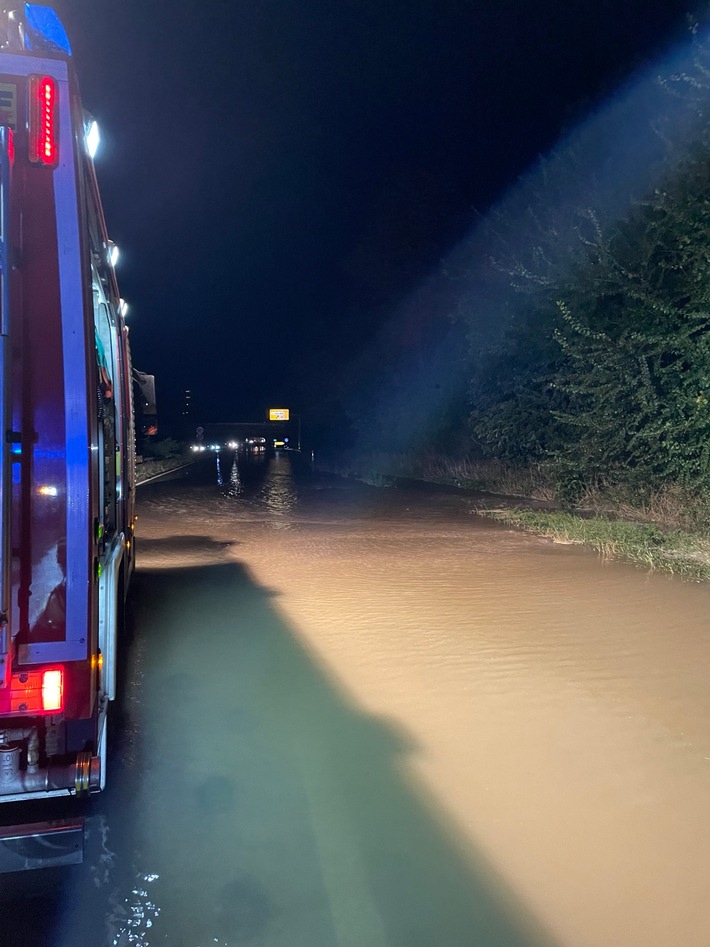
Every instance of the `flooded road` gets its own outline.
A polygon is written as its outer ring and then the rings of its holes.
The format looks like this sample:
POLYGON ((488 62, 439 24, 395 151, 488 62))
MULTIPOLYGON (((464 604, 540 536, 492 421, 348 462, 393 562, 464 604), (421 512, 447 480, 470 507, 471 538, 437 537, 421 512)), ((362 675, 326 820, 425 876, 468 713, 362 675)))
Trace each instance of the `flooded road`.
POLYGON ((86 865, 73 869, 0 879, 3 928, 17 934, 2 944, 107 947, 479 947, 708 947, 710 933, 710 589, 597 558, 587 551, 511 531, 477 515, 474 497, 431 489, 378 489, 292 470, 292 454, 238 462, 228 455, 192 467, 187 475, 140 488, 139 567, 132 592, 135 630, 127 652, 124 698, 117 709, 108 791, 92 803, 86 865))

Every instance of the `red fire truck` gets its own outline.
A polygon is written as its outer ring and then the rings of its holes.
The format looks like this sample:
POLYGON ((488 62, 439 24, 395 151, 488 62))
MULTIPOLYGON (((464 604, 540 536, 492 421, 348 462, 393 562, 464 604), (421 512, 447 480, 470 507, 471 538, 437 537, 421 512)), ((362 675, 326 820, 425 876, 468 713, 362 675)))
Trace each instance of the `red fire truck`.
POLYGON ((82 821, 71 817, 29 825, 23 816, 29 801, 85 795, 103 788, 106 775, 106 709, 116 693, 116 656, 127 587, 134 565, 134 400, 127 326, 114 271, 115 248, 108 239, 93 165, 90 117, 83 111, 67 36, 54 10, 27 2, 16 13, 0 13, 0 413, 3 431, 0 470, 0 803, 0 871, 79 862, 83 851, 82 821))

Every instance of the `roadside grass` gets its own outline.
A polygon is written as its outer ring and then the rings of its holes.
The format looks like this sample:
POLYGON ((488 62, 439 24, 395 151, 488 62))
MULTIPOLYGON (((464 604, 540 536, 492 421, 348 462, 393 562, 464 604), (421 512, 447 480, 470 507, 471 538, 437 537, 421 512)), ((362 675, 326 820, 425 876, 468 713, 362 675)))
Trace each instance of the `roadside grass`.
POLYGON ((668 528, 677 528, 710 534, 710 496, 690 491, 676 484, 668 484, 659 489, 633 493, 619 489, 602 491, 590 488, 580 497, 574 508, 578 511, 609 515, 614 518, 651 523, 668 528))
POLYGON ((156 476, 176 469, 190 462, 195 459, 187 454, 183 454, 160 459, 154 458, 146 458, 141 460, 141 462, 136 464, 136 483, 140 484, 156 476))
POLYGON ((557 542, 583 544, 596 549, 603 558, 624 559, 662 571, 705 581, 710 580, 710 537, 678 528, 663 527, 653 523, 636 522, 602 516, 585 517, 568 512, 509 509, 481 510, 481 512, 505 524, 525 529, 550 538, 557 542))
POLYGON ((549 501, 554 498, 554 489, 549 477, 542 467, 532 467, 521 470, 512 468, 498 462, 450 458, 439 454, 395 453, 380 452, 376 453, 343 453, 333 456, 319 456, 317 466, 320 470, 358 479, 376 486, 394 486, 397 478, 419 479, 426 482, 444 484, 484 492, 549 501))
POLYGON ((654 491, 609 490, 587 489, 573 505, 561 499, 547 470, 541 465, 521 470, 508 467, 500 462, 450 458, 440 455, 381 453, 373 454, 341 454, 337 458, 319 459, 317 466, 321 470, 358 479, 375 486, 396 487, 398 478, 409 478, 492 494, 501 498, 493 510, 488 501, 480 503, 480 512, 509 525, 525 529, 562 543, 584 544, 597 550, 606 559, 625 559, 647 567, 704 581, 710 580, 710 497, 689 491, 673 483, 654 491), (546 510, 526 508, 528 504, 545 505, 546 510))

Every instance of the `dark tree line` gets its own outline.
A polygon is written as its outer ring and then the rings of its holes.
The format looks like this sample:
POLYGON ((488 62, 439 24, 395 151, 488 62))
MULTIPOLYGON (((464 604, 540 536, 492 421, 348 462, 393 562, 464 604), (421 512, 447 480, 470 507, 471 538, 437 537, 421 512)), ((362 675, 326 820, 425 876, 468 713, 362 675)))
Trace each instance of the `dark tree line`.
POLYGON ((653 129, 662 147, 652 186, 636 195, 614 219, 598 212, 594 178, 579 182, 580 201, 552 219, 547 211, 561 176, 576 177, 579 157, 572 148, 560 153, 541 172, 537 203, 527 209, 527 243, 509 254, 512 222, 500 217, 489 228, 498 264, 518 299, 509 328, 482 354, 474 307, 469 313, 473 342, 470 428, 478 451, 520 465, 544 461, 568 492, 588 485, 657 488, 670 482, 705 491, 710 489, 710 51, 698 25, 691 64, 680 73, 663 78, 669 108, 653 129))

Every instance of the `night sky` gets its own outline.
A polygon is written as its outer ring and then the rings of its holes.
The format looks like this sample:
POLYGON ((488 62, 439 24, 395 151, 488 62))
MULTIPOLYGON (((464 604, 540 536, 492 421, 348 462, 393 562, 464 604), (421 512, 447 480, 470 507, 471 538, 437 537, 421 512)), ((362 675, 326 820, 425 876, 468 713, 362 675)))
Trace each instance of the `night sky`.
POLYGON ((123 251, 117 276, 128 304, 135 366, 156 374, 164 434, 172 433, 186 387, 194 393, 194 423, 262 418, 268 406, 287 406, 307 414, 331 404, 336 414, 340 381, 376 341, 392 312, 430 275, 473 224, 532 163, 623 81, 685 35, 686 0, 404 0, 59 0, 54 4, 71 37, 85 105, 99 119, 103 141, 96 163, 110 234, 123 251))

